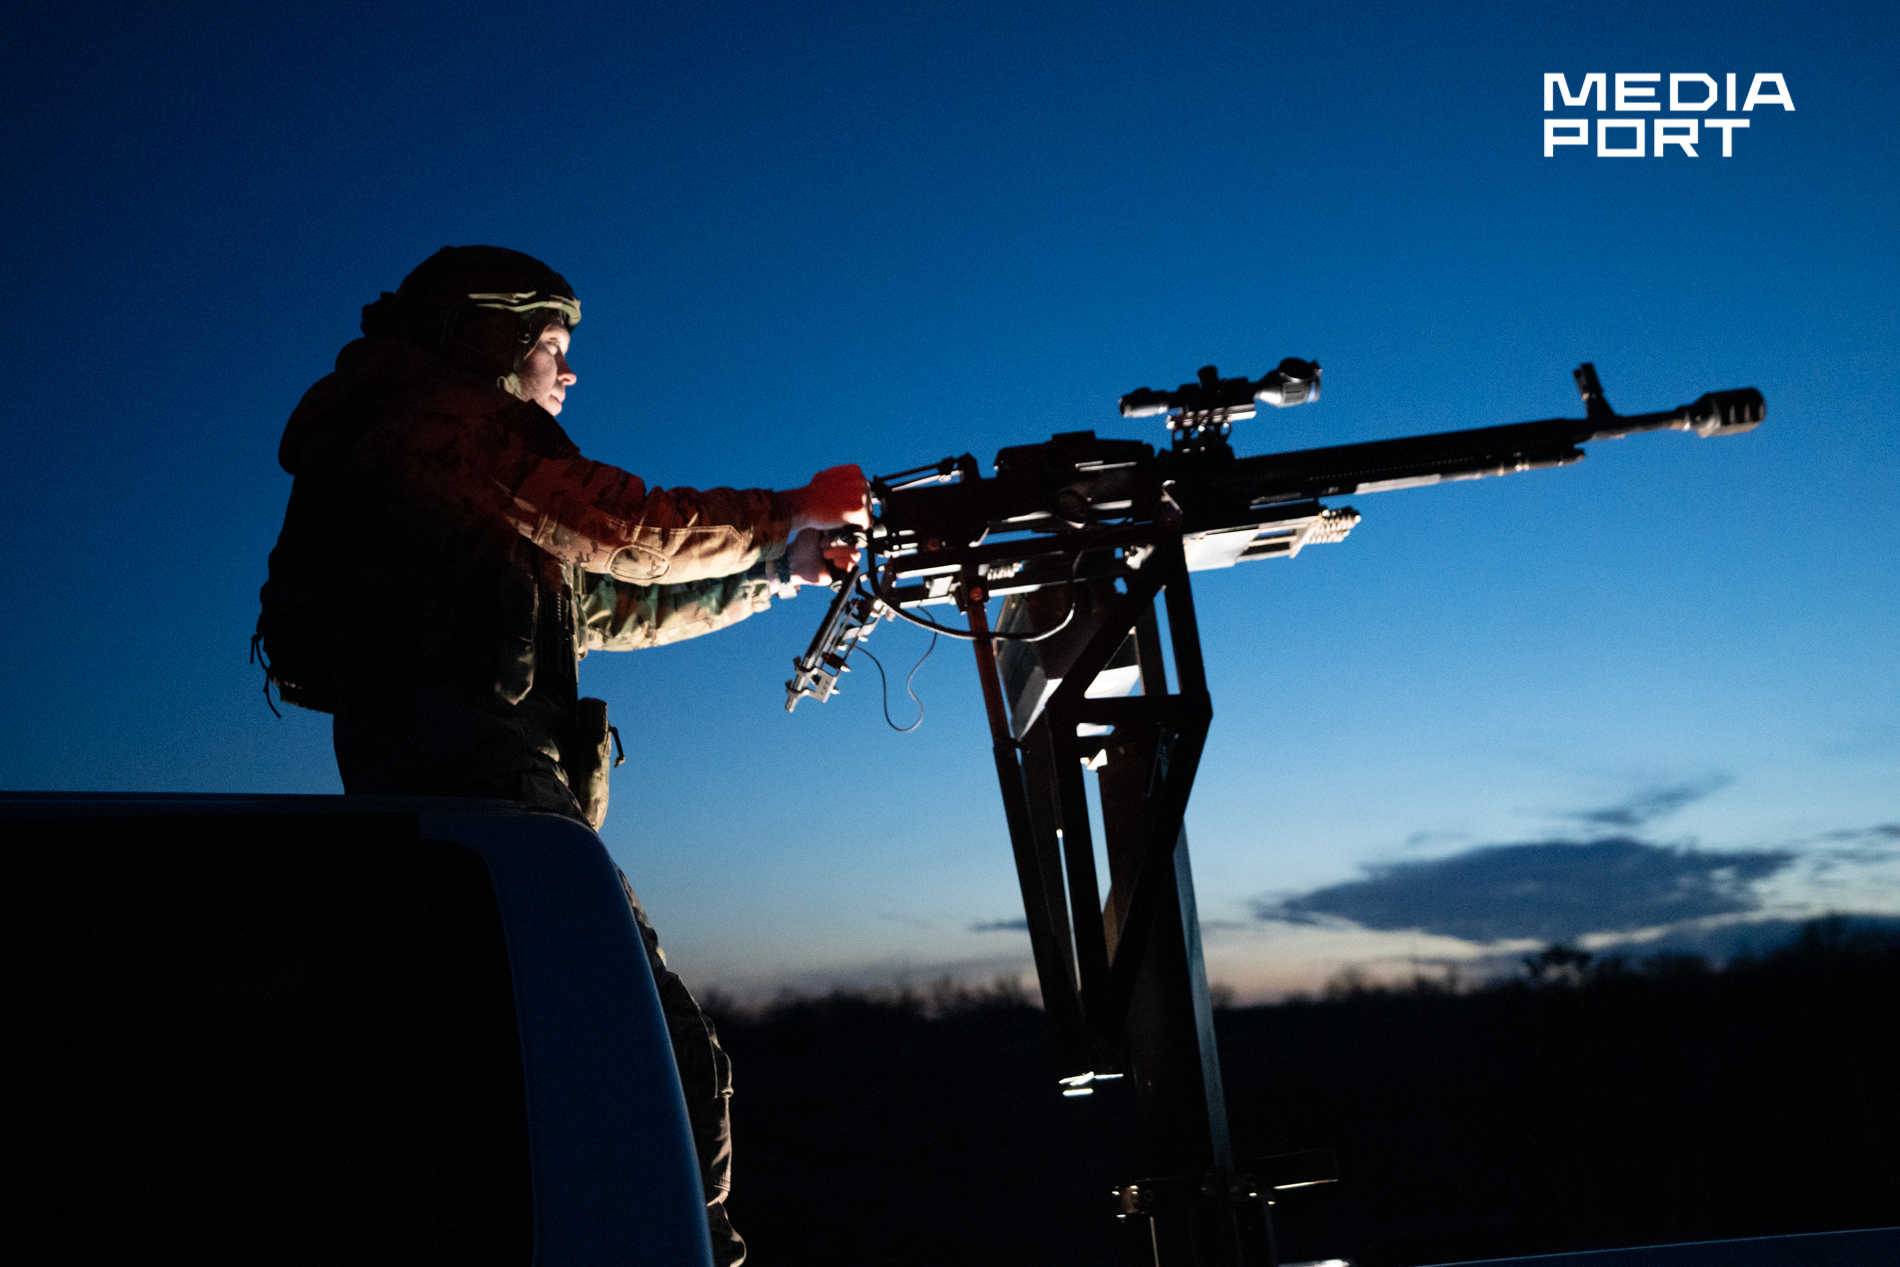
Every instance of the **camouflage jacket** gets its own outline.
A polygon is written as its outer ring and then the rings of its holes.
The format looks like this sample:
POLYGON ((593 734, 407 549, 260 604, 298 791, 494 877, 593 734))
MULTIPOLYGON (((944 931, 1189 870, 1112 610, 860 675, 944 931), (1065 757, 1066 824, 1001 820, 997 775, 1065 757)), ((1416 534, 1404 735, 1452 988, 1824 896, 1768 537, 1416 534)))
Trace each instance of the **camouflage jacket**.
POLYGON ((296 478, 285 524, 271 559, 258 629, 285 700, 327 709, 339 660, 473 677, 513 703, 535 686, 537 630, 545 646, 549 603, 561 608, 573 655, 665 644, 720 629, 767 606, 771 575, 785 551, 791 508, 783 495, 763 490, 651 489, 629 472, 584 458, 550 414, 405 343, 364 339, 344 347, 334 373, 311 387, 288 422, 279 452, 280 464, 296 478))

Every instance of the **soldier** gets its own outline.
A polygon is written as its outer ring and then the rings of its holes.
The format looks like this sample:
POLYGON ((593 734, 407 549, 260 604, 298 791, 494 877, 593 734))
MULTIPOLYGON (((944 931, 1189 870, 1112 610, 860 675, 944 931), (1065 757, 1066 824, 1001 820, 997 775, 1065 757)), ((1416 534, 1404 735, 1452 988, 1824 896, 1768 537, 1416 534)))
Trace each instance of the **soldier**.
MULTIPOLYGON (((279 461, 295 478, 284 527, 271 558, 258 632, 270 679, 286 702, 333 713, 335 754, 347 792, 492 797, 526 802, 599 826, 606 812, 609 732, 604 702, 578 697, 577 662, 589 652, 661 645, 721 629, 826 576, 821 530, 868 522, 865 479, 855 465, 830 468, 796 491, 648 489, 636 475, 584 458, 555 420, 576 377, 566 358, 581 308, 564 279, 534 258, 497 247, 443 248, 363 312, 363 336, 340 352, 336 372, 313 385, 289 420, 279 461)), ((632 887, 626 887, 661 992, 699 1149, 716 1262, 738 1264, 746 1251, 724 1214, 730 1179, 729 1066, 711 1024, 666 962, 632 887)))

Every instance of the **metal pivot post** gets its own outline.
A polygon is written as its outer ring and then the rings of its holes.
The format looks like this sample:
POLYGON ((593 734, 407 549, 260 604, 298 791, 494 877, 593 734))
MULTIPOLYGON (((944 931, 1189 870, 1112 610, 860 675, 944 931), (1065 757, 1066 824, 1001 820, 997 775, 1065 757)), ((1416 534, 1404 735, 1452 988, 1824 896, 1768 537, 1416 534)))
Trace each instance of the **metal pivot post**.
POLYGON ((1082 1016, 1063 884, 1054 853, 1041 847, 1040 833, 1033 829, 1029 813, 1029 797, 1018 746, 1012 738, 1000 688, 995 654, 990 640, 980 636, 989 632, 985 609, 987 590, 972 576, 966 578, 961 597, 972 632, 979 635, 973 643, 992 735, 994 758, 1022 893, 1035 962, 1047 1012, 1057 1033, 1059 1065, 1066 1071, 1089 1067, 1091 1053, 1082 1016))
POLYGON ((1131 1074, 1150 1176, 1117 1190, 1132 1262, 1157 1267, 1272 1267, 1266 1210, 1249 1175, 1235 1174, 1183 818, 1212 714, 1180 532, 1163 524, 1116 578, 1050 590, 1040 612, 1021 602, 1006 606, 1002 625, 1014 632, 1065 625, 1045 641, 1005 641, 1000 657, 992 647, 980 576, 966 569, 960 584, 989 716, 996 764, 1044 1000, 1056 1037, 1065 1095, 1089 1094, 1093 1083, 1131 1074), (1101 900, 1085 779, 1088 768, 1096 769, 1109 874, 1106 903, 1101 900), (1164 600, 1179 689, 1169 690, 1156 602, 1164 600), (1091 692, 1101 683, 1139 687, 1139 694, 1119 697, 1091 692))

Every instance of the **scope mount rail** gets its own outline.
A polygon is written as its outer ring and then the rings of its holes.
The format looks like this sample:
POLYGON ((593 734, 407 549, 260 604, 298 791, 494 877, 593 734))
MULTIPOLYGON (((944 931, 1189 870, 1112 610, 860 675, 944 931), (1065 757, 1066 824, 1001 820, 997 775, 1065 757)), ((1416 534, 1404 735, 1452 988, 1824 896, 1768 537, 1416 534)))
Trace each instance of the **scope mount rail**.
POLYGON ((1262 401, 1283 407, 1318 396, 1319 365, 1290 358, 1262 380, 1221 379, 1212 365, 1172 394, 1141 389, 1122 398, 1124 416, 1169 413, 1170 449, 1080 431, 1001 451, 987 479, 969 454, 873 481, 874 523, 849 537, 861 550, 787 687, 788 712, 803 698, 829 699, 851 655, 881 619, 906 618, 972 641, 1032 950, 1065 1096, 1132 1073, 1152 1187, 1217 1194, 1205 1200, 1136 1202, 1121 1190, 1132 1260, 1168 1267, 1273 1264, 1272 1235, 1259 1184, 1245 1182, 1232 1157, 1184 828, 1186 806, 1212 717, 1189 577, 1193 572, 1297 554, 1307 545, 1343 541, 1360 516, 1319 500, 1512 473, 1580 462, 1583 444, 1664 429, 1725 436, 1750 431, 1766 417, 1763 396, 1753 388, 1710 393, 1671 411, 1623 417, 1610 410, 1591 364, 1574 371, 1587 415, 1239 458, 1227 443, 1230 425, 1262 401), (1096 770, 1109 885, 1102 902, 1084 770, 1096 770), (955 605, 967 628, 941 624, 920 613, 955 605), (1005 599, 994 629, 986 605, 1005 599), (1157 603, 1167 614, 1165 655, 1157 603))

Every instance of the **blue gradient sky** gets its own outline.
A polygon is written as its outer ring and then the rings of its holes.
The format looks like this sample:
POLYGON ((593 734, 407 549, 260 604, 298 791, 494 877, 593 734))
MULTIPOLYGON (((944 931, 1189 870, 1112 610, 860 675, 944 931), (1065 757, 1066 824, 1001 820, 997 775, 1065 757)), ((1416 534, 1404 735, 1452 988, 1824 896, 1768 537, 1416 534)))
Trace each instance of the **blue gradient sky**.
MULTIPOLYGON (((1217 718, 1189 819, 1213 973, 1252 997, 1314 984, 1347 961, 1389 966, 1498 950, 1443 930, 1502 926, 1431 917, 1487 859, 1583 855, 1480 847, 1635 840, 1662 883, 1715 874, 1698 851, 1787 858, 1734 871, 1726 906, 1647 936, 1829 909, 1899 912, 1900 728, 1900 495, 1899 148, 1890 124, 1900 17, 1892 5, 1747 5, 907 5, 361 6, 42 9, 10 19, 1 259, 21 342, 4 413, 0 787, 336 792, 327 717, 264 708, 245 647, 290 480, 274 464, 282 420, 354 332, 359 309, 443 243, 492 242, 534 252, 568 275, 586 306, 565 425, 585 451, 662 484, 791 486, 837 460, 883 472, 1080 428, 1163 439, 1114 413, 1120 392, 1184 381, 1204 362, 1256 375, 1290 354, 1325 364, 1325 399, 1239 427, 1236 447, 1255 452, 1580 413, 1568 371, 1590 359, 1622 411, 1666 409, 1714 388, 1759 386, 1770 418, 1755 434, 1715 442, 1671 433, 1596 446, 1580 468, 1357 499, 1366 520, 1346 544, 1197 578, 1217 718), (1542 72, 1783 72, 1798 110, 1756 109, 1731 158, 1607 160, 1577 149, 1542 158, 1542 72), (1372 928, 1326 897, 1398 877, 1419 905, 1372 928)), ((972 927, 1020 914, 968 649, 945 645, 917 677, 929 718, 914 736, 891 734, 862 673, 834 704, 783 714, 781 682, 822 612, 811 597, 707 641, 586 664, 633 747, 605 832, 690 982, 744 990, 1024 969, 1026 938, 972 927)), ((1598 943, 1637 931, 1605 887, 1598 943)), ((907 666, 924 638, 892 628, 872 645, 907 666)))

